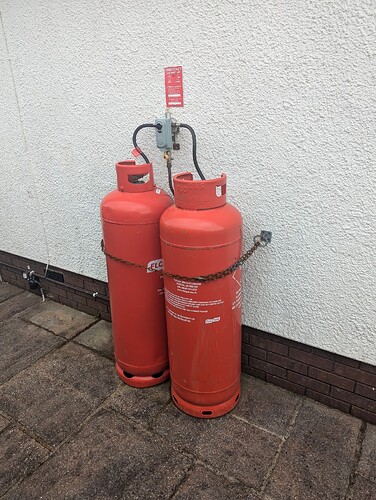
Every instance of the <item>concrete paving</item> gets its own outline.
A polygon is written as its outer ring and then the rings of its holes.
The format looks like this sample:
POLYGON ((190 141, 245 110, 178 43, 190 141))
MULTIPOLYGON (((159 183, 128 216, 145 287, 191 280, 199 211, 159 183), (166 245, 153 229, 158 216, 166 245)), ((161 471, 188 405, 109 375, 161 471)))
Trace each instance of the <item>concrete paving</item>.
POLYGON ((8 499, 195 499, 346 499, 376 499, 376 427, 310 400, 248 376, 242 377, 242 394, 238 406, 229 414, 218 419, 206 420, 192 418, 179 411, 171 402, 168 383, 144 390, 132 389, 121 382, 115 372, 110 324, 88 315, 50 301, 42 303, 39 297, 2 282, 0 288, 0 497, 8 499))

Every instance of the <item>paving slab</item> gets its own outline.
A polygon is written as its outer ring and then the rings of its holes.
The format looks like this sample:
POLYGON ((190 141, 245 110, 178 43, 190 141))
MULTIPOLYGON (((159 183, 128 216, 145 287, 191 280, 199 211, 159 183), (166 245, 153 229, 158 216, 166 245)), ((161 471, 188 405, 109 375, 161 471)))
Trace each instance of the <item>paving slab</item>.
POLYGON ((63 384, 59 384, 42 374, 32 372, 26 374, 27 381, 18 376, 14 377, 11 382, 4 385, 0 390, 0 408, 25 426, 46 443, 52 446, 56 445, 75 431, 76 427, 96 408, 95 404, 83 394, 63 384))
POLYGON ((217 475, 201 466, 195 466, 189 474, 187 479, 178 489, 173 500, 213 500, 217 499, 256 500, 262 499, 259 496, 249 488, 241 484, 228 481, 227 479, 217 475))
POLYGON ((376 425, 367 424, 365 435, 364 437, 361 455, 358 467, 358 472, 366 478, 376 482, 376 425))
POLYGON ((0 282, 0 303, 16 295, 20 294, 23 290, 17 287, 6 282, 0 282))
POLYGON ((96 318, 85 313, 55 302, 48 300, 22 315, 24 319, 67 339, 71 339, 97 321, 96 318))
POLYGON ((163 411, 167 403, 171 400, 170 395, 170 384, 169 381, 162 384, 152 387, 144 389, 137 389, 124 385, 115 392, 108 401, 107 405, 116 411, 134 420, 143 425, 148 425, 159 412, 163 411))
POLYGON ((29 292, 23 292, 16 295, 3 302, 0 303, 0 323, 10 318, 15 315, 20 313, 26 309, 41 303, 41 298, 38 296, 29 292))
POLYGON ((114 358, 114 352, 112 330, 112 324, 106 321, 102 320, 92 326, 80 334, 75 338, 75 341, 90 348, 107 357, 114 358))
MULTIPOLYGON (((147 389, 134 389, 123 383, 117 376, 112 358, 111 325, 85 314, 49 301, 42 303, 39 296, 0 284, 0 354, 0 440, 0 494, 9 500, 31 498, 112 498, 245 499, 268 500, 291 499, 344 499, 354 466, 356 447, 361 421, 248 376, 242 377, 242 395, 238 405, 229 415, 213 420, 195 419, 178 410, 170 401, 169 382, 147 389), (303 405, 291 429, 291 420, 302 400, 303 405), (260 493, 260 489, 270 474, 266 492, 260 493), (62 444, 52 454, 45 448, 62 444)), ((376 426, 367 425, 360 458, 349 499, 376 499, 376 426)))
POLYGON ((368 480, 361 476, 357 476, 355 482, 352 492, 351 496, 351 500, 376 500, 376 483, 368 480))
POLYGON ((7 492, 14 484, 34 471, 40 464, 46 460, 50 452, 30 437, 18 429, 12 426, 3 432, 0 436, 0 497, 7 492))
POLYGON ((47 353, 64 344, 64 340, 34 325, 25 322, 19 318, 13 318, 4 323, 0 324, 0 341, 1 345, 0 354, 0 383, 2 383, 32 364, 47 353))
POLYGON ((237 479, 258 490, 261 486, 281 442, 281 438, 253 426, 228 414, 222 417, 214 419, 199 419, 188 416, 171 404, 156 420, 153 428, 171 442, 176 444, 229 476, 237 479))
POLYGON ((191 464, 191 460, 177 453, 163 440, 156 436, 138 430, 116 414, 101 411, 92 418, 72 441, 66 444, 49 460, 45 463, 29 478, 12 491, 11 500, 21 499, 52 498, 74 498, 85 499, 89 498, 112 499, 166 499, 171 497, 176 487, 182 480, 191 464))
POLYGON ((239 402, 232 412, 232 414, 240 417, 253 424, 261 427, 280 436, 285 436, 288 431, 290 422, 301 399, 300 397, 286 390, 246 375, 242 375, 241 384, 241 394, 239 402))
POLYGON ((355 450, 361 422, 356 419, 312 401, 306 399, 298 415, 290 436, 284 445, 266 491, 274 499, 301 498, 305 500, 323 498, 332 500, 345 498, 347 488, 355 457, 355 450))
POLYGON ((119 382, 112 362, 78 345, 68 344, 11 379, 0 387, 0 409, 20 422, 47 443, 51 445, 56 445, 75 431, 84 419, 118 387, 119 382))
POLYGON ((4 417, 0 415, 0 432, 2 432, 9 424, 10 423, 9 420, 5 419, 4 417))
POLYGON ((89 396, 97 403, 100 402, 122 384, 116 373, 114 362, 104 358, 81 346, 73 343, 70 343, 65 345, 57 351, 44 359, 38 366, 38 371, 42 372, 57 382, 61 382, 89 396))

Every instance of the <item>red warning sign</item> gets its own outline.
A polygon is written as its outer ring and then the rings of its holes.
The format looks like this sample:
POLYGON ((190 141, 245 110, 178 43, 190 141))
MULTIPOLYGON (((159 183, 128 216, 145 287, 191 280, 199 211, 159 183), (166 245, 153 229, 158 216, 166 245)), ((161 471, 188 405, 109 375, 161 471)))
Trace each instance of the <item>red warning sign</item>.
POLYGON ((168 67, 164 69, 165 73, 165 83, 166 105, 168 107, 184 107, 183 92, 183 85, 182 70, 182 66, 176 66, 174 67, 168 67))

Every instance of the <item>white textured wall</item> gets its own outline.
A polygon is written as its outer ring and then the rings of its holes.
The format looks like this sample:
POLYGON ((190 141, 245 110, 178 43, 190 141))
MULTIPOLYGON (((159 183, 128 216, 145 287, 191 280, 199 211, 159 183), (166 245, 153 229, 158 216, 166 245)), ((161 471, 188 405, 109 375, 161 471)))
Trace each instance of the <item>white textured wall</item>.
MULTIPOLYGON (((273 230, 273 245, 258 254, 245 269, 244 320, 246 324, 338 353, 376 364, 374 296, 375 284, 375 105, 376 9, 375 0, 209 0, 205 1, 87 0, 0 0, 2 23, 0 33, 0 162, 1 249, 105 280, 104 260, 98 247, 101 236, 98 207, 102 197, 113 188, 115 180, 114 162, 129 157, 133 128, 164 113, 163 67, 170 65, 183 64, 186 108, 175 112, 179 120, 192 124, 198 133, 200 165, 208 176, 229 173, 228 197, 244 213, 246 247, 261 228, 273 230)), ((154 146, 154 139, 145 131, 139 141, 155 163, 158 184, 167 187, 161 155, 154 146)), ((191 168, 188 136, 175 164, 176 172, 191 168)))

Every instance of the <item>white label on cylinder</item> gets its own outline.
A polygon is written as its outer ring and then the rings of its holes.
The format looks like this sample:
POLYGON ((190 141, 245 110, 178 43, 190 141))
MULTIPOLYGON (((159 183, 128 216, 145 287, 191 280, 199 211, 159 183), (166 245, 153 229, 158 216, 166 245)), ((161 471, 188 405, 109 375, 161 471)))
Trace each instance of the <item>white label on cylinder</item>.
POLYGON ((219 317, 213 317, 215 318, 210 318, 205 320, 205 324, 209 324, 219 322, 221 318, 219 317))
POLYGON ((203 301, 199 301, 194 298, 182 296, 175 294, 166 288, 165 291, 166 302, 178 309, 185 311, 199 313, 205 313, 209 312, 207 307, 216 306, 223 304, 223 300, 221 299, 203 301))
POLYGON ((147 265, 147 273, 150 273, 156 271, 163 271, 163 259, 157 259, 150 261, 147 265))

